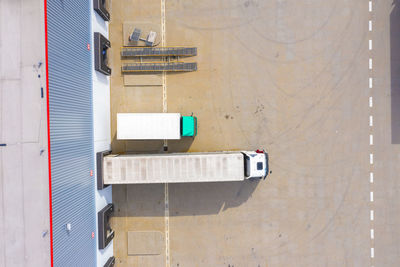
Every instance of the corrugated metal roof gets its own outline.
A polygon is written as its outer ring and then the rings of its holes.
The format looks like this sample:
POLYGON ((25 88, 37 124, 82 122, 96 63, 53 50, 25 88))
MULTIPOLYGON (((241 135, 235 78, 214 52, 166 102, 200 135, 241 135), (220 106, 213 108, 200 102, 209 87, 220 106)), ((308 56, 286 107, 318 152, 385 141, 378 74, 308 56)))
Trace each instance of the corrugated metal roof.
POLYGON ((47 0, 48 32, 49 97, 52 185, 53 233, 54 266, 96 266, 96 237, 92 238, 92 232, 95 232, 95 217, 94 178, 90 176, 90 170, 94 169, 93 148, 92 91, 92 70, 91 55, 87 45, 91 43, 90 6, 89 0, 70 0, 66 1, 54 0, 47 0), (66 231, 66 223, 71 223, 71 232, 66 231))

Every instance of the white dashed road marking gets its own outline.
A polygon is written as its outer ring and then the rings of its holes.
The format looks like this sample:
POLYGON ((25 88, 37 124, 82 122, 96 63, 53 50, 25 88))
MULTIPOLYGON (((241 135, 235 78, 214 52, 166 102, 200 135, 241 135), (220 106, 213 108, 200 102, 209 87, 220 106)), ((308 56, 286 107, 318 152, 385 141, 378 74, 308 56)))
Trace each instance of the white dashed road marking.
MULTIPOLYGON (((165 221, 165 266, 170 267, 170 255, 169 232, 169 201, 168 184, 165 184, 164 188, 165 190, 164 194, 165 198, 165 215, 164 213, 165 221)), ((165 7, 165 0, 161 0, 161 46, 166 46, 166 28, 165 7)), ((166 72, 162 72, 162 85, 163 107, 163 112, 168 112, 167 103, 167 87, 166 72)), ((167 140, 164 140, 164 147, 168 146, 167 145, 167 140)))
POLYGON ((166 182, 165 187, 165 215, 164 213, 165 219, 165 244, 166 262, 166 267, 168 267, 170 266, 170 262, 169 239, 169 198, 168 185, 166 182))
MULTIPOLYGON (((374 159, 373 150, 370 150, 370 169, 371 167, 370 176, 370 221, 371 227, 370 231, 371 245, 371 266, 374 266, 373 257, 374 259, 374 212, 373 208, 374 194, 373 188, 374 178, 374 174, 372 169, 373 167, 374 159)), ((369 89, 373 88, 373 64, 372 51, 373 47, 372 43, 372 39, 368 39, 368 47, 370 55, 368 62, 369 73, 369 89)), ((374 124, 372 112, 373 102, 373 98, 370 94, 369 100, 369 105, 370 109, 369 120, 370 131, 369 136, 369 141, 371 149, 373 149, 372 145, 374 144, 374 137, 372 132, 374 124)), ((372 25, 373 23, 371 19, 369 19, 368 24, 368 31, 372 34, 372 25)), ((372 2, 373 1, 369 0, 368 5, 368 9, 370 13, 372 13, 373 7, 372 2)), ((370 18, 372 18, 374 14, 370 14, 370 18)), ((371 95, 373 90, 370 90, 371 95)))
MULTIPOLYGON (((166 46, 166 28, 165 7, 165 0, 161 0, 161 46, 166 46)), ((167 112, 167 94, 166 75, 166 71, 162 72, 162 79, 163 99, 163 112, 167 112)))

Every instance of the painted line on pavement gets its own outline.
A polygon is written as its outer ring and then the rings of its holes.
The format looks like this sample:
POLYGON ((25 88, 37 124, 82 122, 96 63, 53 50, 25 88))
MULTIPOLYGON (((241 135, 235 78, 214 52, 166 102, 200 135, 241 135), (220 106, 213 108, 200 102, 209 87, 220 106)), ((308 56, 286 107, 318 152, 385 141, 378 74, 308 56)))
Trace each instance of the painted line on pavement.
MULTIPOLYGON (((169 231, 169 191, 167 182, 164 186, 165 208, 164 206, 165 228, 165 266, 170 267, 170 254, 169 231)), ((166 28, 165 5, 165 0, 161 0, 161 46, 166 47, 166 28)), ((163 111, 164 113, 168 111, 167 102, 167 84, 166 73, 164 70, 162 73, 162 85, 163 107, 163 111)), ((167 147, 167 140, 164 140, 164 147, 167 147)))
MULTIPOLYGON (((373 187, 374 177, 373 169, 374 157, 373 150, 370 150, 370 193, 370 223, 371 225, 370 230, 371 248, 370 246, 371 254, 371 266, 374 266, 374 240, 374 212, 373 208, 374 196, 374 185, 373 187)), ((370 55, 368 60, 369 76, 369 89, 373 89, 373 60, 372 56, 373 56, 372 52, 373 46, 371 37, 373 25, 373 16, 372 12, 373 8, 372 0, 369 0, 368 5, 368 9, 370 13, 370 18, 368 22, 368 31, 370 35, 370 39, 368 39, 368 47, 370 55)), ((373 128, 374 124, 372 111, 373 103, 372 90, 368 93, 370 94, 369 99, 369 128, 370 126, 369 141, 371 147, 374 143, 373 128)))
POLYGON ((165 211, 164 209, 165 215, 164 213, 165 219, 165 245, 166 263, 166 267, 170 267, 170 252, 169 233, 169 191, 167 182, 164 187, 165 191, 165 211))

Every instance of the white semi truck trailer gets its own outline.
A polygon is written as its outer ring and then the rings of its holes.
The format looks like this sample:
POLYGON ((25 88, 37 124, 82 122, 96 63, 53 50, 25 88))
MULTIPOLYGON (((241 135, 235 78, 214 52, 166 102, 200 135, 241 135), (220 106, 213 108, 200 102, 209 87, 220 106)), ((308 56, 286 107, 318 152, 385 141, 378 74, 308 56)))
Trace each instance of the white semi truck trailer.
POLYGON ((102 154, 100 160, 98 156, 98 175, 100 172, 100 184, 108 185, 113 184, 137 184, 170 183, 207 182, 242 181, 248 179, 265 179, 268 173, 268 156, 266 152, 257 150, 258 151, 224 152, 184 153, 176 153, 144 155, 140 154, 124 155, 102 154))
POLYGON ((197 116, 183 116, 179 113, 117 113, 117 140, 178 140, 184 137, 190 137, 194 138, 197 134, 197 116))

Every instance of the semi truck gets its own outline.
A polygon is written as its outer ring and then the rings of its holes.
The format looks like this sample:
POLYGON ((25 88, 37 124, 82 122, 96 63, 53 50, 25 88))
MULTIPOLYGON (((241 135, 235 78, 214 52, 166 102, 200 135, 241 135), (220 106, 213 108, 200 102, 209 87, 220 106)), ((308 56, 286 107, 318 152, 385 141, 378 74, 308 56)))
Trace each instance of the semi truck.
POLYGON ((98 170, 101 179, 98 184, 108 185, 115 184, 143 184, 166 183, 210 182, 242 181, 249 179, 265 179, 268 173, 268 154, 263 150, 255 151, 238 151, 214 152, 192 153, 177 153, 155 154, 113 154, 103 153, 98 161, 101 165, 98 170))
POLYGON ((178 140, 182 137, 195 137, 197 134, 197 117, 192 115, 190 116, 183 116, 179 113, 117 113, 117 140, 178 140))

